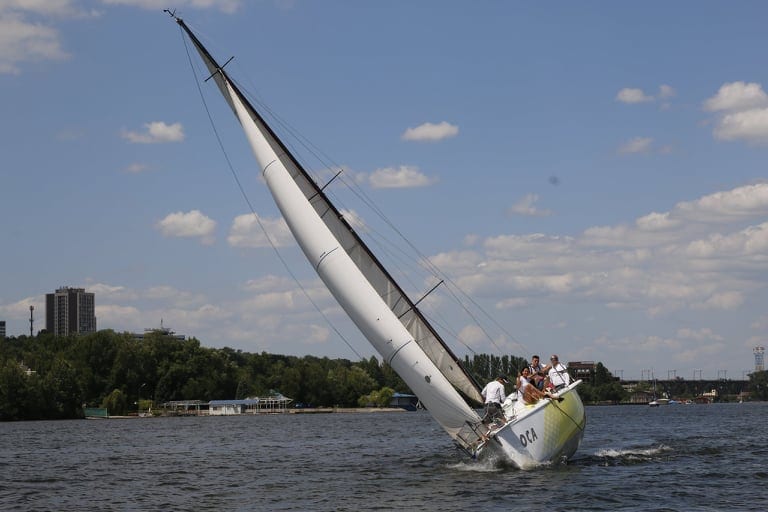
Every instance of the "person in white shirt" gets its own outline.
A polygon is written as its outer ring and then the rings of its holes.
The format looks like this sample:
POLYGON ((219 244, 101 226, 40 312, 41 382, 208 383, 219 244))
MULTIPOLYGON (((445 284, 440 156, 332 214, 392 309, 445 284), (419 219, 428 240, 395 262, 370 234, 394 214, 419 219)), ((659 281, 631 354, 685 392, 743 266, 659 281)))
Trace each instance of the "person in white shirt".
POLYGON ((483 389, 481 393, 485 401, 485 413, 482 419, 483 424, 487 424, 491 423, 497 419, 501 419, 503 423, 507 421, 501 407, 506 398, 504 385, 509 383, 505 375, 500 375, 494 380, 488 383, 483 389))
POLYGON ((550 364, 544 369, 548 370, 548 382, 550 386, 557 390, 569 385, 571 380, 567 368, 564 364, 560 363, 557 355, 552 355, 550 359, 550 364))

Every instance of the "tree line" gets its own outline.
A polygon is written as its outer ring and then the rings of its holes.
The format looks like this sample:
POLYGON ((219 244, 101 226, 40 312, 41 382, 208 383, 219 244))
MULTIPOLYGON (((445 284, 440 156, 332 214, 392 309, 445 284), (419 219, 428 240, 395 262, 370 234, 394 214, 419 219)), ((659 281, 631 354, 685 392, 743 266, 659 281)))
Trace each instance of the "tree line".
MULTIPOLYGON (((268 396, 278 392, 298 403, 322 406, 354 407, 361 405, 387 405, 393 392, 410 393, 410 389, 388 365, 373 357, 359 361, 310 356, 303 357, 263 353, 250 353, 230 348, 211 348, 202 346, 196 338, 182 340, 161 331, 147 333, 143 339, 136 339, 130 334, 104 330, 89 335, 58 337, 49 333, 0 339, 0 420, 59 419, 83 417, 84 407, 107 407, 113 416, 135 412, 140 404, 159 404, 176 400, 210 400, 268 396)), ((476 354, 463 360, 464 366, 481 386, 501 373, 512 378, 528 363, 525 357, 476 354)), ((626 392, 602 364, 598 362, 591 384, 580 386, 579 391, 586 403, 624 400, 626 392)))
POLYGON ((391 369, 372 358, 354 363, 348 360, 308 356, 301 357, 259 353, 249 353, 229 348, 211 348, 202 346, 197 338, 179 339, 161 331, 147 333, 143 339, 137 339, 130 334, 104 330, 89 335, 58 337, 48 333, 0 339, 0 420, 82 418, 84 407, 107 407, 113 416, 136 412, 139 404, 148 401, 156 405, 175 400, 191 400, 236 399, 281 393, 297 402, 323 406, 355 406, 361 396, 384 387, 406 392, 407 387, 391 369))
MULTIPOLYGON (((89 335, 58 337, 49 333, 0 339, 0 420, 83 418, 84 407, 107 407, 112 415, 135 413, 142 404, 159 406, 165 402, 180 400, 238 399, 280 393, 298 403, 321 407, 326 406, 353 407, 361 405, 388 405, 393 392, 410 393, 410 389, 390 367, 375 357, 359 361, 309 356, 301 357, 263 353, 250 353, 229 348, 211 348, 202 346, 197 338, 179 339, 162 331, 149 332, 140 340, 130 334, 103 330, 89 335)), ((513 375, 527 363, 524 357, 478 355, 463 362, 480 384, 500 374, 513 375)))

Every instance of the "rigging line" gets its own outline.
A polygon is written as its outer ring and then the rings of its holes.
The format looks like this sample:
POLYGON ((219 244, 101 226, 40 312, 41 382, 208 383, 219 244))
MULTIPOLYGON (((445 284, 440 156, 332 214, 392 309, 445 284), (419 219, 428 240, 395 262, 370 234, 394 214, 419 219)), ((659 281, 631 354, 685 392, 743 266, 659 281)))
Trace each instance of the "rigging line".
POLYGON ((188 44, 184 35, 183 31, 180 26, 181 35, 197 88, 205 110, 219 146, 221 150, 231 174, 239 190, 249 209, 259 225, 273 250, 284 267, 310 303, 322 317, 331 328, 344 342, 351 351, 362 361, 364 359, 330 320, 312 298, 309 293, 289 267, 255 210, 237 174, 225 149, 204 96, 197 73, 196 73, 188 44))
MULTIPOLYGON (((473 298, 430 260, 392 223, 384 213, 355 181, 350 184, 342 177, 341 181, 370 208, 375 212, 384 223, 404 241, 419 258, 415 261, 430 271, 437 279, 442 278, 456 288, 466 300, 470 302, 490 321, 513 341, 517 345, 526 351, 530 351, 527 347, 514 337, 473 298)), ((465 302, 459 299, 452 291, 451 294, 454 299, 471 318, 493 345, 501 352, 502 350, 472 312, 466 306, 465 302)), ((402 254, 410 258, 408 254, 399 249, 402 254)))
MULTIPOLYGON (((486 318, 505 334, 508 338, 525 351, 530 351, 527 347, 514 337, 475 300, 462 289, 451 279, 428 259, 388 218, 385 214, 365 192, 355 180, 348 181, 343 174, 337 173, 331 181, 338 177, 341 182, 366 205, 394 232, 410 247, 419 258, 418 260, 425 268, 430 270, 436 278, 443 278, 454 286, 486 318)), ((319 162, 330 169, 334 168, 341 169, 342 167, 294 127, 252 94, 248 93, 248 97, 262 108, 265 112, 269 113, 273 120, 278 124, 311 155, 319 162)), ((465 303, 452 293, 455 300, 478 327, 497 350, 502 353, 502 350, 487 330, 479 321, 475 315, 469 311, 465 303)), ((395 244, 391 244, 410 259, 411 257, 395 244)), ((339 199, 338 195, 333 194, 334 198, 339 199)), ((338 201, 342 206, 344 201, 338 201)), ((330 189, 326 194, 331 195, 330 189)), ((312 168, 305 165, 306 169, 312 168)), ((384 240, 388 238, 381 236, 384 240)))
MULTIPOLYGON (((243 88, 250 99, 260 107, 278 125, 290 136, 290 140, 283 142, 292 146, 291 141, 295 141, 320 163, 331 169, 341 167, 291 125, 260 99, 250 92, 249 88, 243 88)), ((412 254, 407 253, 400 245, 396 244, 372 225, 366 224, 366 231, 370 236, 369 241, 374 243, 383 251, 390 255, 393 262, 398 261, 395 252, 406 258, 410 266, 420 261, 413 258, 412 254), (387 244, 377 241, 377 236, 387 244), (390 251, 387 247, 395 248, 394 252, 390 251)), ((332 178, 321 188, 326 189, 330 183, 338 178, 344 185, 348 189, 381 218, 386 220, 386 216, 380 208, 358 187, 351 185, 342 170, 335 173, 332 178)), ((327 190, 326 195, 333 196, 337 204, 343 206, 344 202, 340 197, 331 190, 327 190)), ((474 350, 461 340, 457 334, 448 329, 453 338, 474 353, 474 350)), ((408 273, 400 269, 401 275, 406 278, 413 288, 417 288, 416 284, 410 277, 408 273)), ((294 157, 300 160, 305 160, 300 157, 301 153, 294 151, 294 157)), ((418 266, 428 271, 427 265, 422 264, 418 266)), ((309 169, 312 167, 305 163, 304 168, 309 169)), ((401 238, 405 238, 402 234, 398 233, 401 238)), ((430 273, 437 279, 434 272, 430 273)), ((320 181, 315 177, 316 182, 320 181)), ((386 223, 392 226, 391 222, 386 223)), ((362 236, 363 232, 358 232, 362 236)), ((445 324, 442 329, 446 329, 445 324)))
MULTIPOLYGON (((388 219, 384 213, 365 193, 354 180, 350 182, 343 171, 343 167, 313 143, 305 136, 247 89, 245 89, 247 96, 256 103, 280 126, 308 153, 329 170, 340 169, 322 189, 326 188, 330 183, 338 177, 341 182, 369 208, 403 239, 405 239, 404 235, 398 231, 388 219)), ((334 196, 337 206, 343 206, 343 202, 338 195, 329 190, 325 194, 334 196)), ((294 152, 294 157, 299 159, 300 152, 294 152)), ((305 169, 310 169, 311 166, 304 164, 305 169)), ((315 176, 316 184, 321 181, 315 176)), ((283 142, 289 145, 289 140, 283 142)))
POLYGON ((584 431, 585 427, 585 423, 584 425, 580 425, 573 417, 560 407, 559 403, 555 400, 556 401, 551 401, 552 405, 555 405, 556 409, 569 419, 579 430, 584 431))
MULTIPOLYGON (((393 242, 381 232, 366 224, 367 231, 369 238, 368 242, 372 246, 376 246, 382 253, 386 253, 390 260, 390 270, 396 269, 401 276, 401 279, 405 279, 414 290, 420 287, 412 278, 410 274, 401 268, 400 263, 412 266, 415 264, 425 270, 424 265, 420 265, 418 260, 414 261, 412 255, 402 250, 402 248, 393 242), (380 241, 377 237, 381 237, 380 241), (401 257, 405 257, 405 261, 401 257), (390 250, 392 247, 394 251, 390 250)), ((450 326, 448 322, 439 310, 433 311, 429 309, 418 308, 422 315, 433 325, 440 327, 442 336, 450 339, 454 342, 463 346, 474 355, 478 354, 469 344, 462 340, 458 333, 450 326)), ((416 302, 415 305, 422 301, 433 289, 416 302)), ((432 278, 439 279, 434 273, 429 273, 432 278)), ((454 297, 454 302, 461 302, 454 297)), ((500 352, 502 351, 497 347, 500 352)))
MULTIPOLYGON (((324 165, 329 169, 342 169, 341 166, 331 163, 330 159, 325 159, 320 156, 306 140, 297 129, 293 128, 288 122, 281 117, 263 101, 250 91, 250 88, 245 87, 237 81, 236 83, 251 102, 258 105, 263 114, 267 114, 271 120, 271 126, 274 130, 279 125, 290 138, 283 137, 282 141, 290 150, 295 159, 301 163, 305 170, 309 175, 312 168, 301 155, 301 151, 297 151, 292 141, 296 141, 319 162, 324 165)), ((321 182, 317 172, 312 171, 312 178, 316 184, 321 182)), ((335 175, 331 180, 335 179, 335 175)), ((323 189, 325 187, 317 187, 323 189)))
MULTIPOLYGON (((448 284, 453 286, 469 301, 490 321, 505 334, 508 336, 511 341, 527 352, 531 351, 526 347, 513 336, 490 315, 470 296, 465 292, 454 282, 449 277, 444 276, 448 284)), ((456 297, 450 285, 445 287, 455 298, 456 302, 460 304, 465 310, 466 314, 470 316, 491 342, 499 351, 503 351, 501 349, 484 326, 469 309, 465 306, 465 302, 456 297)))
MULTIPOLYGON (((440 271, 440 273, 446 280, 449 284, 453 286, 469 301, 477 308, 480 313, 492 323, 501 331, 509 337, 509 339, 525 351, 530 351, 523 343, 518 340, 511 334, 492 316, 481 306, 476 301, 473 297, 468 294, 449 277, 440 271)), ((456 299, 460 303, 464 303, 458 299, 456 299)), ((450 289, 450 286, 446 287, 450 289)))
MULTIPOLYGON (((365 193, 354 181, 353 184, 347 186, 355 193, 404 241, 419 258, 417 261, 427 269, 437 278, 441 278, 451 284, 485 316, 515 343, 522 348, 527 351, 529 350, 505 329, 474 299, 470 296, 449 277, 435 265, 396 227, 365 193), (360 191, 358 195, 356 191, 360 191)), ((475 314, 471 312, 464 302, 458 298, 456 294, 450 291, 450 286, 447 287, 457 303, 480 329, 487 338, 500 353, 502 350, 487 330, 477 318, 475 314)))
MULTIPOLYGON (((290 141, 295 141, 308 153, 329 170, 341 169, 322 187, 317 186, 325 191, 327 196, 333 196, 336 206, 344 209, 344 201, 330 189, 326 190, 330 183, 338 178, 341 183, 356 196, 394 231, 398 234, 401 239, 405 239, 404 235, 398 231, 388 219, 384 213, 365 193, 360 186, 356 184, 354 179, 350 182, 343 168, 299 131, 246 88, 245 91, 248 97, 269 115, 276 124, 282 127, 292 139, 283 142, 293 147, 290 141)), ((390 241, 390 245, 407 257, 411 261, 415 260, 407 253, 399 246, 390 241)), ((310 170, 312 166, 306 164, 303 158, 300 158, 301 152, 294 151, 294 157, 298 160, 304 161, 304 168, 310 170)), ((370 233, 379 233, 383 241, 389 239, 371 226, 366 224, 370 233)), ((320 183, 318 176, 314 176, 315 183, 320 183)), ((425 264, 421 266, 428 268, 425 264)))
POLYGON ((423 301, 426 298, 436 289, 444 282, 441 280, 428 291, 420 298, 412 303, 412 307, 410 307, 405 311, 398 316, 399 320, 400 319, 413 310, 417 309, 419 303, 423 301))
MULTIPOLYGON (((400 263, 413 266, 414 262, 412 256, 404 251, 385 236, 379 231, 367 225, 365 226, 369 228, 366 232, 370 235, 368 241, 371 246, 376 246, 382 254, 386 254, 390 259, 389 264, 390 270, 396 269, 402 279, 406 280, 413 289, 421 287, 412 279, 410 274, 401 268, 400 263), (407 260, 403 262, 403 259, 399 257, 404 255, 407 260), (394 253, 390 247, 395 249, 394 253), (381 237, 381 242, 377 237, 381 237)), ((420 312, 431 324, 440 328, 441 332, 441 336, 463 346, 474 355, 478 354, 467 342, 463 341, 459 335, 450 325, 443 315, 439 310, 433 311, 431 309, 419 308, 420 312)), ((436 279, 439 278, 433 274, 429 274, 436 279)), ((423 264, 418 266, 423 269, 423 264)), ((425 295, 419 302, 427 296, 425 295)))

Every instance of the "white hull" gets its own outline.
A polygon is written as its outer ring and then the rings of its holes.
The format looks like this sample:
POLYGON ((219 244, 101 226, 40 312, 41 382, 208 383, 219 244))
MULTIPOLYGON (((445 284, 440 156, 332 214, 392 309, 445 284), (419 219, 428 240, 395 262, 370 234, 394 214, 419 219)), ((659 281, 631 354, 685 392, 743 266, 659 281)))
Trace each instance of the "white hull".
POLYGON ((575 388, 582 381, 577 381, 558 392, 563 401, 543 399, 534 405, 525 405, 514 400, 508 400, 504 405, 505 414, 510 420, 501 428, 493 430, 490 438, 478 452, 478 458, 482 460, 496 460, 510 463, 521 469, 527 469, 545 464, 566 460, 574 454, 580 445, 586 423, 586 418, 583 404, 575 388))

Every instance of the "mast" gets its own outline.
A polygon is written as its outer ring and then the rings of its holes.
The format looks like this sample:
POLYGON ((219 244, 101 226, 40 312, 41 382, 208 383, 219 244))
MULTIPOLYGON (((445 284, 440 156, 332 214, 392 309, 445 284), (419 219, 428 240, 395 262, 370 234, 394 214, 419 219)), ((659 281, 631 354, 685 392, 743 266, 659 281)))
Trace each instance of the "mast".
POLYGON ((479 385, 411 300, 325 194, 298 162, 279 138, 185 23, 166 10, 176 20, 195 46, 233 111, 237 115, 234 98, 238 99, 246 108, 248 115, 263 133, 267 143, 297 183, 322 219, 360 270, 371 283, 392 311, 412 334, 416 342, 452 384, 471 400, 483 404, 479 385), (229 94, 225 84, 229 84, 233 94, 229 94))
POLYGON ((373 346, 416 394, 432 415, 455 440, 466 447, 468 443, 466 427, 480 422, 477 413, 464 401, 457 388, 472 400, 482 402, 478 386, 420 312, 299 163, 183 21, 173 16, 195 46, 228 103, 242 125, 269 189, 289 228, 309 261, 334 297, 373 346))

